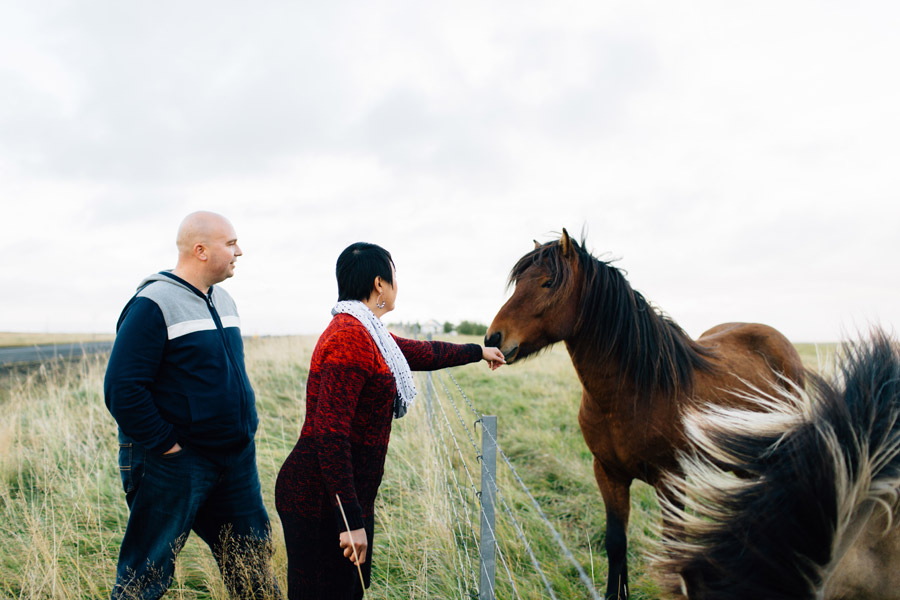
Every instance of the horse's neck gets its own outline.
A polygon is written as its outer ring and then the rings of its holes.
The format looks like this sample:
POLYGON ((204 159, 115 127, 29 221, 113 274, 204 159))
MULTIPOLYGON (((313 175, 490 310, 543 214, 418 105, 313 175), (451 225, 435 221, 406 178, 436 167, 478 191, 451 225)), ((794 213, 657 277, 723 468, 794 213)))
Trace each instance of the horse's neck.
POLYGON ((586 391, 590 394, 595 402, 601 404, 613 403, 623 395, 623 386, 629 385, 617 361, 607 358, 601 361, 591 349, 590 344, 578 339, 565 340, 566 348, 581 382, 586 391))

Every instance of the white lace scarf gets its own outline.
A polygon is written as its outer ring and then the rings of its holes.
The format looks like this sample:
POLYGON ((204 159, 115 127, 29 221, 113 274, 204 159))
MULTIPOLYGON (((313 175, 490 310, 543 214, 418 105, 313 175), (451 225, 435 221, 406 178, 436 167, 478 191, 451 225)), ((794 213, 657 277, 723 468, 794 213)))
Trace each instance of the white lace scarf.
POLYGON ((332 315, 343 314, 348 314, 354 317, 362 323, 370 334, 390 369, 396 382, 397 394, 394 404, 394 417, 399 418, 405 415, 412 404, 417 392, 409 365, 396 342, 380 319, 363 303, 357 300, 339 301, 331 311, 332 315))

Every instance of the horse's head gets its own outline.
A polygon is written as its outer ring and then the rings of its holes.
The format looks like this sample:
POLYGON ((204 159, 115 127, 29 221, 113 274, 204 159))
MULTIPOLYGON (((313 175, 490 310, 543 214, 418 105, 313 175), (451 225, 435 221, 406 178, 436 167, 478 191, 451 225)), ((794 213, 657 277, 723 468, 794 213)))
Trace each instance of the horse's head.
POLYGON ((520 259, 510 272, 509 285, 515 285, 514 292, 495 317, 485 336, 485 345, 499 347, 509 363, 524 358, 550 345, 568 338, 574 332, 578 319, 581 294, 582 270, 579 263, 580 248, 563 228, 561 239, 543 244, 535 243, 535 248, 520 259))

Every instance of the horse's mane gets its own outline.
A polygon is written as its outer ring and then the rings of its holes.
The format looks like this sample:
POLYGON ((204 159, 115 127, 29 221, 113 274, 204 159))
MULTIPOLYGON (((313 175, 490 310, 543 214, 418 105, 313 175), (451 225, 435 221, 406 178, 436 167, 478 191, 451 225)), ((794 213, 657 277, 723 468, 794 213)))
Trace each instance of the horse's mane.
POLYGON ((674 526, 661 533, 660 548, 652 562, 666 588, 695 600, 727 598, 813 599, 852 541, 853 529, 871 506, 888 508, 890 519, 896 516, 900 491, 900 352, 884 333, 876 332, 869 343, 850 346, 841 364, 839 381, 812 380, 809 394, 797 389, 781 398, 759 397, 768 412, 753 412, 713 407, 687 416, 689 438, 697 451, 681 457, 682 476, 670 476, 668 483, 678 505, 664 498, 661 502, 667 523, 674 526), (740 479, 728 471, 740 472, 748 477, 740 479))
MULTIPOLYGON (((604 358, 617 360, 621 370, 635 387, 639 398, 647 398, 657 391, 669 396, 679 392, 690 394, 694 383, 694 369, 712 371, 715 366, 707 359, 715 353, 692 340, 676 322, 653 306, 638 292, 632 288, 621 271, 610 263, 598 259, 585 249, 585 237, 579 244, 570 238, 572 248, 577 256, 579 267, 584 275, 582 297, 576 330, 604 358)), ((512 269, 509 279, 511 285, 517 282, 528 268, 538 264, 548 269, 555 289, 560 292, 572 284, 573 270, 568 258, 562 255, 559 241, 544 243, 521 258, 512 269)))

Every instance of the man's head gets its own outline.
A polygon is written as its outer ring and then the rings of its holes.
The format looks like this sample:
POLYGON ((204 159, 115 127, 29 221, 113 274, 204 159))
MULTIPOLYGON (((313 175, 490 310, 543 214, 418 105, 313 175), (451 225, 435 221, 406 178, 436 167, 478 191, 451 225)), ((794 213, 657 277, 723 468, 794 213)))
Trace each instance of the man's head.
POLYGON ((176 240, 178 251, 178 264, 174 272, 202 291, 207 291, 209 287, 233 276, 235 261, 242 253, 237 243, 237 236, 230 222, 224 217, 215 213, 204 211, 198 211, 190 214, 184 218, 179 228, 176 240))

